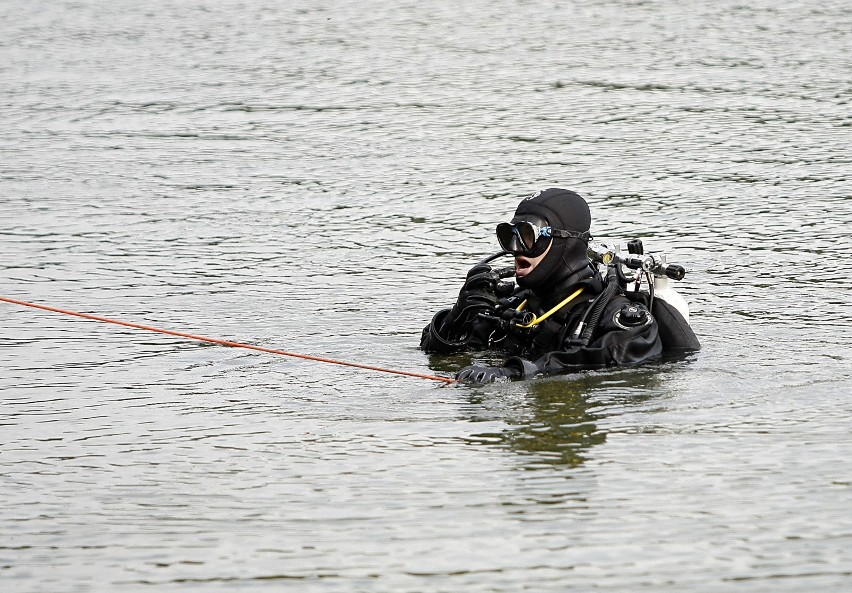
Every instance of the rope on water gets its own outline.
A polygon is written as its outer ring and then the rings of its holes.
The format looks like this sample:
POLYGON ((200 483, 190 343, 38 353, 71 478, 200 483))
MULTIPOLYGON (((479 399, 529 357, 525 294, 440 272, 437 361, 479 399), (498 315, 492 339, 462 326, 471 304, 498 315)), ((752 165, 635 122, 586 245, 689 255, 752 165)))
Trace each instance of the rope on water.
POLYGON ((375 366, 292 352, 226 340, 208 337, 123 321, 95 315, 77 312, 0 296, 0 301, 23 306, 82 318, 107 323, 195 340, 231 347, 247 349, 272 354, 346 366, 375 371, 419 378, 448 383, 456 383, 455 379, 420 373, 392 369, 375 366))

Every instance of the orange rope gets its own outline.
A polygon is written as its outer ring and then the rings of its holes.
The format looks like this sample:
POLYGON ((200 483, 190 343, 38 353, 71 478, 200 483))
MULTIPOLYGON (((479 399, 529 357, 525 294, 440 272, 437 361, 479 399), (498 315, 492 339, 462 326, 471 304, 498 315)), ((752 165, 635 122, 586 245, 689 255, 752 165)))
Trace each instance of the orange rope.
POLYGON ((83 313, 42 305, 0 296, 0 301, 67 315, 139 329, 232 347, 241 348, 280 355, 377 371, 426 379, 448 383, 456 383, 455 379, 419 373, 397 370, 309 355, 294 353, 281 350, 207 337, 134 323, 83 313))

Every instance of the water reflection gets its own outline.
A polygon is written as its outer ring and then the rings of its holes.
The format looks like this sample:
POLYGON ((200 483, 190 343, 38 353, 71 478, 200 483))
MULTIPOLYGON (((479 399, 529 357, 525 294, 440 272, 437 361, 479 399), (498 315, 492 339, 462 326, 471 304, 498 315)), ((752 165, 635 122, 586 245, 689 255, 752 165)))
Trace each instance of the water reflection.
POLYGON ((589 387, 584 377, 573 380, 550 380, 530 381, 524 384, 525 391, 524 406, 505 418, 507 428, 498 433, 481 433, 472 435, 472 439, 477 439, 481 442, 495 443, 508 448, 520 454, 531 457, 524 467, 531 469, 560 465, 575 467, 582 464, 587 458, 588 449, 605 442, 606 433, 597 427, 601 413, 591 410, 594 406, 588 399, 589 387))
MULTIPOLYGON (((655 410, 668 394, 666 385, 670 372, 684 365, 684 356, 636 368, 620 368, 483 386, 466 385, 459 388, 467 391, 467 401, 471 404, 470 419, 475 422, 483 422, 503 427, 499 430, 476 432, 468 437, 472 444, 507 448, 525 457, 523 468, 532 470, 561 466, 573 468, 581 465, 590 458, 590 449, 607 441, 607 417, 623 414, 625 407, 634 408, 650 404, 655 410)), ((436 371, 450 372, 472 362, 473 356, 460 354, 452 356, 431 356, 430 367, 436 371)))

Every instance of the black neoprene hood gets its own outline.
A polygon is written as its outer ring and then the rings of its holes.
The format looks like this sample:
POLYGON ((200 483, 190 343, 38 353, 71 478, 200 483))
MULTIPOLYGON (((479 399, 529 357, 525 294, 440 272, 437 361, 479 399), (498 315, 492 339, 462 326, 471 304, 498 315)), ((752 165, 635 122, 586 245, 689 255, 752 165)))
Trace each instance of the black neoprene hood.
POLYGON ((589 207, 583 198, 578 194, 572 191, 558 188, 541 190, 526 198, 519 204, 514 214, 520 221, 525 214, 543 218, 553 227, 580 232, 586 232, 590 230, 591 218, 589 207))
MULTIPOLYGON (((588 205, 580 195, 572 191, 559 188, 550 188, 541 190, 526 198, 519 204, 515 212, 514 221, 542 219, 554 228, 581 232, 589 232, 591 223, 591 217, 588 205)), ((586 241, 575 238, 557 238, 552 239, 551 249, 547 255, 530 274, 518 279, 518 284, 524 288, 543 289, 555 284, 589 265, 586 241)))

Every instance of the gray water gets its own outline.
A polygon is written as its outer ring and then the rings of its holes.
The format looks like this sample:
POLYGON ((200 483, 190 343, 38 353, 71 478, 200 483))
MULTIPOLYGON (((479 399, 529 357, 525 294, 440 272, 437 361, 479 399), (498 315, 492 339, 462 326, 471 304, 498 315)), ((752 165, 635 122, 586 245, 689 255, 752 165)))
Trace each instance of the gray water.
POLYGON ((774 592, 852 590, 852 399, 849 272, 852 10, 847 2, 721 1, 420 2, 4 1, 0 5, 0 296, 264 346, 448 377, 472 357, 428 357, 418 350, 419 332, 435 311, 452 303, 468 266, 496 249, 492 225, 508 218, 520 198, 543 186, 569 187, 589 199, 596 238, 615 241, 637 237, 690 270, 679 286, 704 349, 686 360, 483 387, 461 386, 227 348, 0 303, 0 589, 11 592, 134 591, 465 592, 559 591, 774 592))

